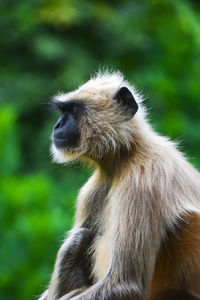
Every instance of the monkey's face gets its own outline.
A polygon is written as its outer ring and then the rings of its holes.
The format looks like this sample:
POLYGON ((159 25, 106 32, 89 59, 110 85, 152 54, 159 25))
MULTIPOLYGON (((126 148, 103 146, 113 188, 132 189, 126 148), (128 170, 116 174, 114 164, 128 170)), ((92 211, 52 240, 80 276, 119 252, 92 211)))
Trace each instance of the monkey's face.
POLYGON ((78 100, 70 100, 72 101, 60 102, 56 102, 57 107, 58 107, 61 112, 61 116, 58 120, 54 127, 53 134, 53 142, 57 149, 60 149, 64 151, 69 151, 77 147, 80 143, 80 139, 81 135, 80 131, 80 120, 84 113, 84 103, 78 100))
POLYGON ((76 91, 71 93, 58 96, 55 101, 56 105, 61 112, 61 116, 60 117, 55 125, 52 136, 53 143, 52 147, 52 151, 54 158, 57 162, 65 162, 76 159, 81 157, 88 158, 98 161, 107 156, 111 156, 122 148, 131 148, 130 144, 132 140, 132 127, 129 121, 131 120, 137 111, 138 106, 132 94, 129 89, 125 87, 119 88, 116 90, 102 90, 97 87, 89 90, 87 85, 84 85, 76 91))

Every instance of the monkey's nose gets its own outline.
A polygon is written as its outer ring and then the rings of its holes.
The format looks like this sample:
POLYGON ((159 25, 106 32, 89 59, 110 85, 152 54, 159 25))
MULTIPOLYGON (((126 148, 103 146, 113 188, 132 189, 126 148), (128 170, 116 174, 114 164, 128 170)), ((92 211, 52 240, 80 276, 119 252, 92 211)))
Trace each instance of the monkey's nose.
POLYGON ((54 127, 54 131, 55 130, 62 128, 64 124, 65 123, 64 118, 60 118, 57 122, 54 127))
POLYGON ((61 123, 59 122, 58 121, 54 127, 54 130, 59 129, 61 127, 61 123))
POLYGON ((72 128, 71 128, 68 116, 63 114, 58 120, 56 123, 54 127, 53 135, 53 139, 54 143, 57 147, 63 147, 67 146, 69 138, 69 136, 72 130, 72 128))
POLYGON ((54 129, 53 133, 54 139, 65 139, 66 137, 67 129, 67 125, 66 118, 65 116, 61 116, 56 123, 54 127, 54 129))

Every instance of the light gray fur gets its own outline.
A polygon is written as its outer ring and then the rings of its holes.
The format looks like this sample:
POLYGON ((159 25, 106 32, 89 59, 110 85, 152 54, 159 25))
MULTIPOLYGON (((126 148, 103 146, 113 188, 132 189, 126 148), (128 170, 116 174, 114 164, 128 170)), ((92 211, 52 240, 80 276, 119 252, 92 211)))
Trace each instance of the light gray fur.
MULTIPOLYGON (((91 260, 91 286, 78 286, 83 289, 72 292, 73 297, 66 285, 66 293, 60 300, 72 299, 77 300, 142 300, 146 299, 148 290, 151 283, 157 256, 161 243, 164 239, 167 228, 172 230, 177 221, 192 212, 200 214, 200 175, 186 160, 182 154, 177 150, 176 144, 165 137, 160 136, 152 129, 147 120, 142 98, 130 84, 124 80, 120 73, 104 73, 99 74, 74 92, 58 95, 58 101, 67 101, 74 98, 83 101, 86 105, 86 115, 81 125, 83 129, 80 145, 70 153, 57 149, 53 144, 52 153, 55 161, 62 163, 77 159, 93 165, 95 169, 94 173, 81 190, 78 197, 75 223, 72 233, 84 226, 92 232, 92 244, 88 244, 87 252, 91 260), (118 106, 113 103, 113 96, 121 86, 129 87, 139 105, 139 110, 131 121, 124 122, 118 106)), ((58 254, 47 298, 41 297, 40 300, 57 300, 58 274, 62 257, 66 252, 73 238, 70 234, 58 254)), ((69 281, 69 274, 65 271, 64 277, 69 281)))

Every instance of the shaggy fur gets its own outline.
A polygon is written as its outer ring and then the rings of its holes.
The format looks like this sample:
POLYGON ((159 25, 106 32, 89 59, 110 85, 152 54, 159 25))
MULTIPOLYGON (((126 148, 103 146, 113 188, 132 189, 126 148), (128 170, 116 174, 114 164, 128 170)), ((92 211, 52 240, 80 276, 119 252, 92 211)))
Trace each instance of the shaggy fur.
POLYGON ((73 92, 56 96, 56 101, 68 101, 74 99, 81 100, 85 106, 85 112, 80 122, 81 138, 78 146, 67 151, 58 149, 52 144, 52 152, 54 161, 61 163, 78 159, 93 165, 95 169, 94 173, 79 193, 74 227, 59 251, 48 294, 43 299, 53 300, 58 299, 89 300, 106 299, 126 300, 200 299, 200 175, 177 149, 176 144, 168 139, 157 134, 148 123, 141 97, 131 85, 126 81, 120 73, 106 73, 100 73, 73 92), (115 94, 122 87, 127 87, 132 93, 140 109, 130 121, 124 121, 124 112, 114 98, 115 94))

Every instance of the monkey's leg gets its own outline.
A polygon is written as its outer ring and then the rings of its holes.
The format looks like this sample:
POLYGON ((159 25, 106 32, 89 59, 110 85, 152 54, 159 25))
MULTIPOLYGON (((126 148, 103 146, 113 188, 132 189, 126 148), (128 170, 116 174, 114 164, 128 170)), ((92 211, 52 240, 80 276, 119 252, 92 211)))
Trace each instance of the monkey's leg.
POLYGON ((56 261, 47 296, 47 291, 43 294, 39 300, 50 300, 57 299, 69 292, 75 289, 85 287, 90 285, 91 281, 89 277, 89 261, 86 253, 91 243, 92 237, 90 230, 84 228, 80 228, 74 232, 72 231, 71 235, 64 242, 58 252, 56 261))

